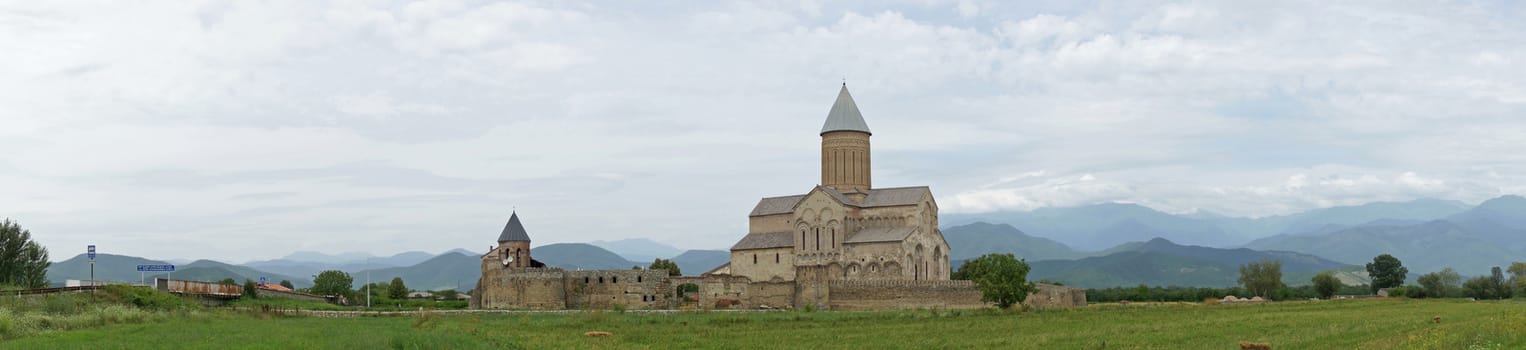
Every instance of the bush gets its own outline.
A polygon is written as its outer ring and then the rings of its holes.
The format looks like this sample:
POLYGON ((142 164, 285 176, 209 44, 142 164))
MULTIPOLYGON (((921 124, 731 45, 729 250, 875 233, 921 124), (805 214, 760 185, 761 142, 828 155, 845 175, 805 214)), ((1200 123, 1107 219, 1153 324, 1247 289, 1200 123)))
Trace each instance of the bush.
POLYGON ((1398 287, 1394 287, 1388 288, 1388 297, 1404 297, 1408 291, 1405 287, 1400 286, 1398 287))
POLYGON ((1418 299, 1427 297, 1426 291, 1418 286, 1408 286, 1404 288, 1406 297, 1418 299))

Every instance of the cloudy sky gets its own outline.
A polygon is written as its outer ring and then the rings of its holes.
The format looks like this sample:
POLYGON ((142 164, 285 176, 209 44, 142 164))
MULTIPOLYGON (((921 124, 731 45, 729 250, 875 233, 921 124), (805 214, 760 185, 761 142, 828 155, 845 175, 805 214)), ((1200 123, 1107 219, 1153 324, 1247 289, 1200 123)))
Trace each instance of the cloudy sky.
POLYGON ((1476 203, 1503 194, 1526 194, 1526 22, 1526 10, 1514 2, 1317 1, 1148 3, 1143 1, 683 2, 351 2, 118 2, 22 1, 0 5, 0 215, 20 222, 61 261, 96 243, 103 252, 162 258, 266 259, 301 250, 387 254, 411 250, 486 249, 516 207, 536 244, 644 237, 686 248, 725 248, 746 232, 746 214, 760 197, 803 193, 819 181, 819 128, 844 78, 874 132, 874 168, 877 186, 931 185, 945 214, 1130 201, 1172 213, 1205 211, 1242 216, 1276 215, 1320 207, 1432 197, 1476 203))

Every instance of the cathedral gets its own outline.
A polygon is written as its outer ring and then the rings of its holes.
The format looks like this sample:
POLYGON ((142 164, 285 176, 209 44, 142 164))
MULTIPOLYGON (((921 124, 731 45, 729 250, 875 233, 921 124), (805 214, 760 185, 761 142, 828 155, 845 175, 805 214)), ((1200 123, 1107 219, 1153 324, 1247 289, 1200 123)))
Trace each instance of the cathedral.
POLYGON ((824 272, 826 280, 949 280, 949 247, 938 227, 938 208, 929 188, 925 186, 882 188, 873 188, 871 172, 871 131, 845 84, 840 90, 821 130, 821 183, 803 194, 760 199, 749 215, 749 231, 731 249, 731 262, 706 274, 740 276, 755 281, 794 281, 801 267, 813 267, 824 272))

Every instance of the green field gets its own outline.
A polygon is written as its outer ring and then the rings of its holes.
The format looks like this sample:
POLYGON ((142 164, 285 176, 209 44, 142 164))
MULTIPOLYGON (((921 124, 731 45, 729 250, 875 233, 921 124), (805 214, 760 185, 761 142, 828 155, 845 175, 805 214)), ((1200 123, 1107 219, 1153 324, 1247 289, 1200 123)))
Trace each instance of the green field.
POLYGON ((1074 349, 1232 349, 1240 341, 1270 342, 1278 349, 1526 349, 1526 303, 1515 301, 1491 302, 1392 299, 1384 300, 1295 302, 1248 305, 1098 305, 1076 309, 1021 312, 973 311, 710 313, 658 314, 599 312, 564 314, 513 314, 332 318, 283 316, 250 312, 216 311, 140 324, 119 324, 29 336, 0 343, 3 348, 82 348, 97 349, 167 347, 174 348, 406 348, 423 349, 518 348, 673 349, 696 348, 1015 348, 1074 349), (612 331, 612 337, 592 338, 583 336, 586 331, 612 331), (1440 324, 1431 323, 1433 315, 1443 318, 1440 324))

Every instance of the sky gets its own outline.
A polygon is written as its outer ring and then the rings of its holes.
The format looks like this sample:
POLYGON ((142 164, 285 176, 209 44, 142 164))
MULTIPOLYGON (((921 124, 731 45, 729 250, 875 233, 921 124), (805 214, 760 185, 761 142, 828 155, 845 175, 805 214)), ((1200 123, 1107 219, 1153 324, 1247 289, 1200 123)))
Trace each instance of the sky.
POLYGON ((819 129, 841 85, 846 83, 871 129, 876 187, 930 185, 943 213, 978 213, 1126 201, 1173 213, 1200 212, 1257 217, 1342 205, 1436 197, 1473 203, 1506 194, 1526 194, 1526 11, 1516 2, 1306 1, 936 1, 570 2, 395 1, 155 1, 133 2, 24 1, 0 3, 0 216, 18 222, 61 261, 95 243, 101 252, 158 258, 271 259, 296 251, 395 253, 463 248, 486 251, 515 210, 536 244, 646 238, 684 248, 725 249, 747 232, 746 215, 761 197, 804 193, 819 182, 819 129))

